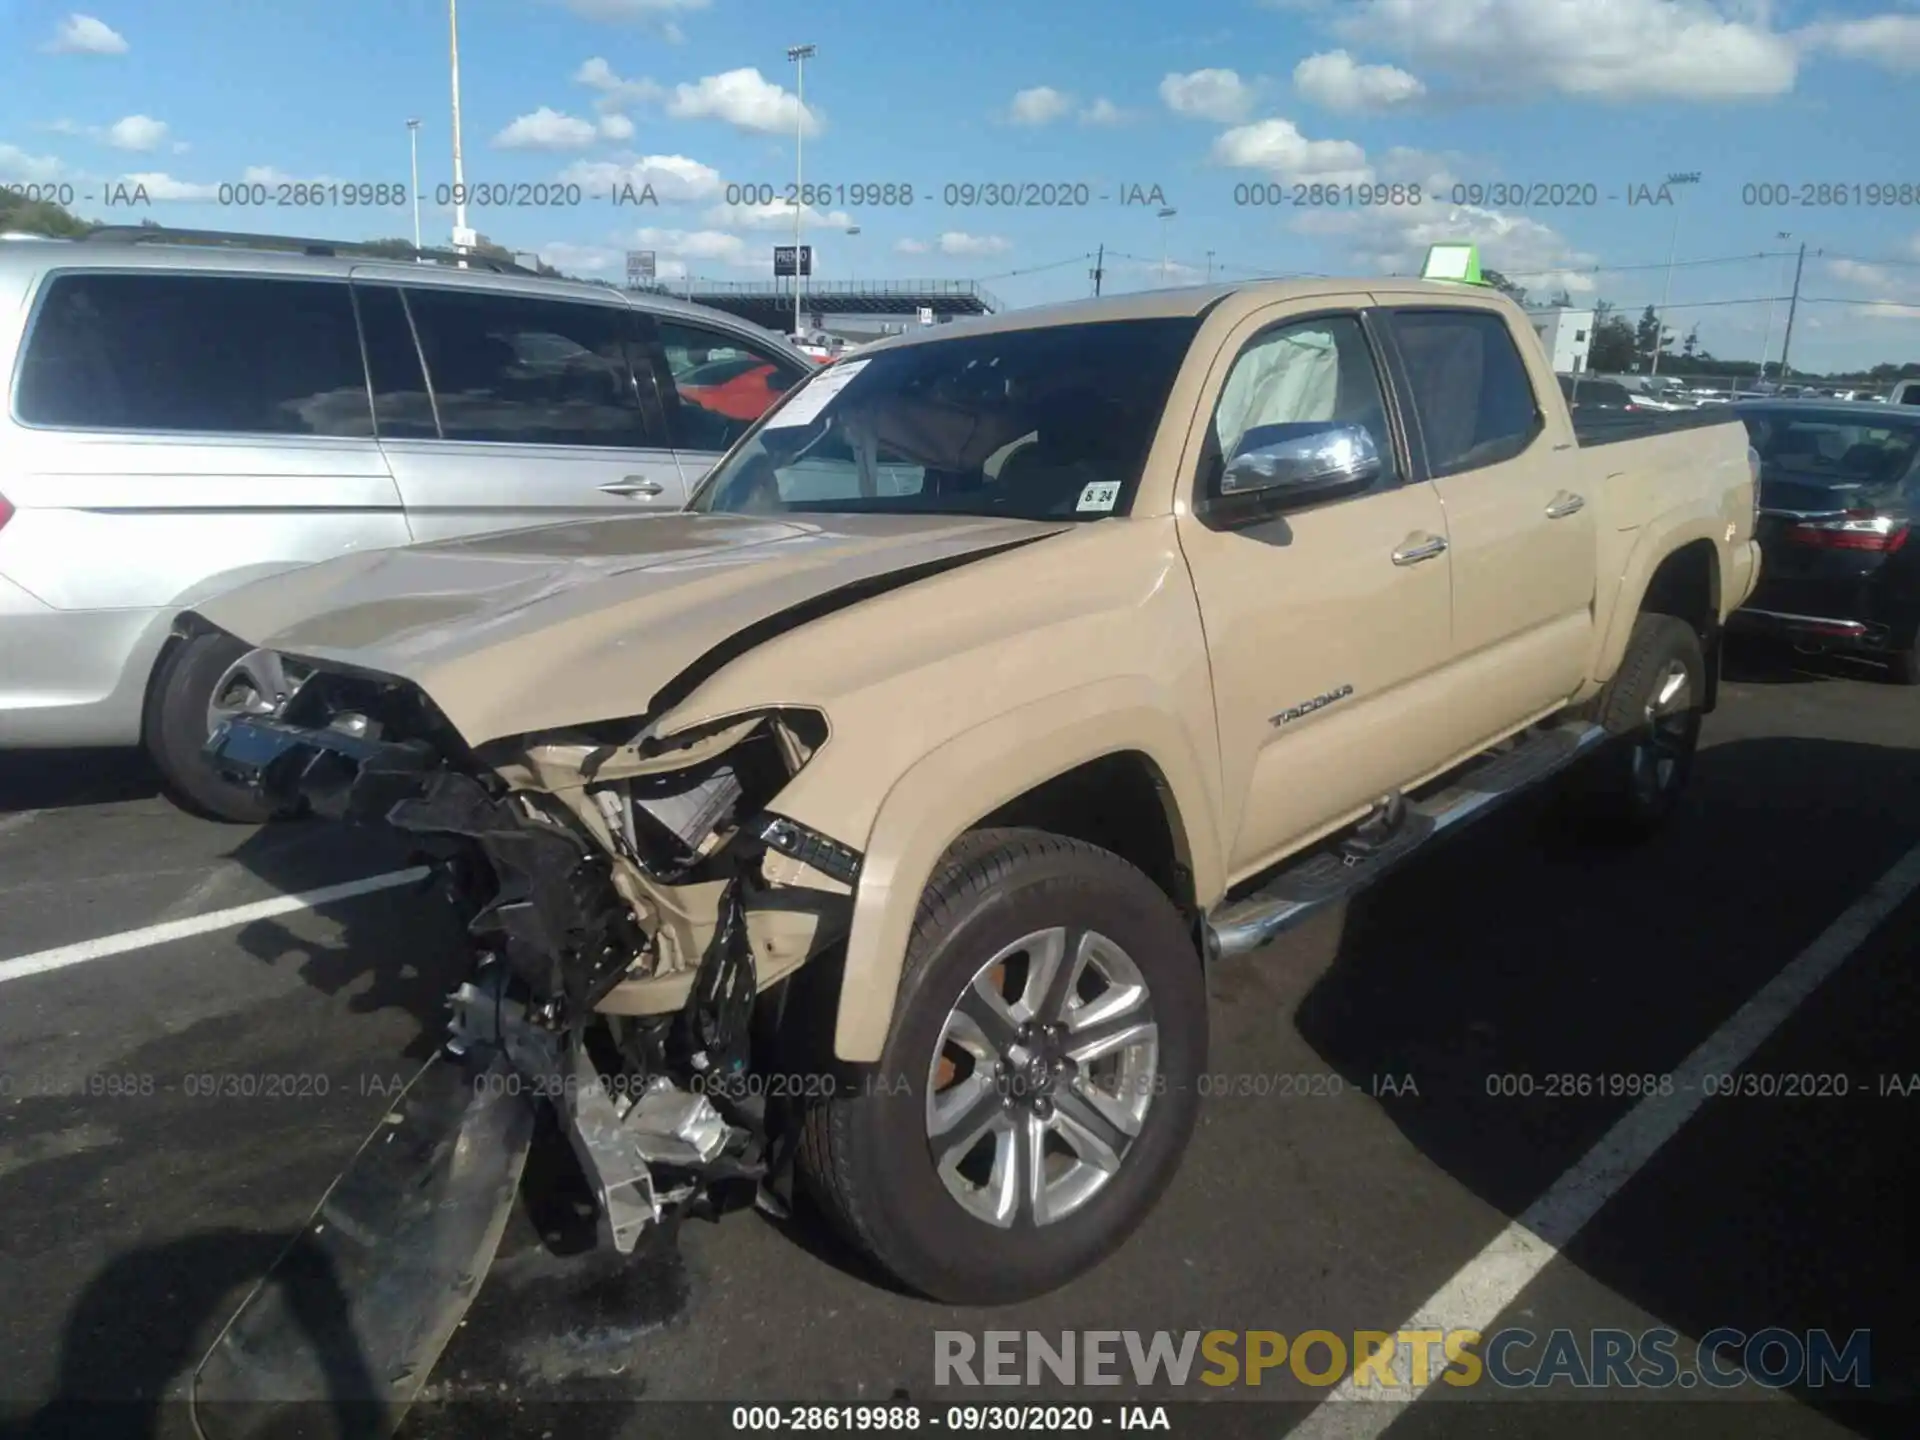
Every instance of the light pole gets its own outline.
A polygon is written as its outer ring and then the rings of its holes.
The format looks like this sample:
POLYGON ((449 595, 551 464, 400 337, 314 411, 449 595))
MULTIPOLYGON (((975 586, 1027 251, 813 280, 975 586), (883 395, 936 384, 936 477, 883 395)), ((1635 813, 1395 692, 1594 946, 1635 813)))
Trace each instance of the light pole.
POLYGON ((453 242, 456 251, 474 247, 476 238, 467 226, 462 153, 457 15, 457 0, 449 0, 451 89, 452 107, 452 173, 454 208, 453 242))
MULTIPOLYGON (((861 227, 857 225, 852 225, 847 227, 845 232, 848 237, 858 237, 861 233, 861 227)), ((849 254, 850 268, 849 275, 851 279, 851 264, 853 260, 851 245, 849 254)))
POLYGON ((1177 214, 1175 207, 1161 207, 1156 214, 1161 223, 1163 252, 1161 269, 1163 285, 1168 279, 1168 231, 1167 222, 1177 214))
MULTIPOLYGON (((1677 205, 1662 300, 1654 337, 1654 349, 1649 374, 1657 376, 1660 356, 1663 347, 1667 308, 1670 297, 1671 283, 1677 251, 1680 211, 1677 205)), ((1701 178, 1700 172, 1673 172, 1668 175, 1666 185, 1670 187, 1697 184, 1701 178)))
POLYGON ((418 161, 418 138, 421 121, 417 119, 407 119, 410 142, 414 237, 414 247, 417 253, 422 245, 418 161))
MULTIPOLYGON (((1757 388, 1766 386, 1767 381, 1766 372, 1770 348, 1771 328, 1773 324, 1777 294, 1771 293, 1774 287, 1770 287, 1769 302, 1766 325, 1763 335, 1763 343, 1760 355, 1760 365, 1757 388)), ((1776 232, 1776 239, 1784 241, 1791 238, 1791 232, 1776 232)))
POLYGON ((802 333, 801 316, 801 264, 802 226, 805 210, 802 159, 806 113, 804 105, 804 62, 816 54, 818 48, 811 43, 787 47, 787 57, 796 67, 796 163, 794 313, 793 333, 797 337, 802 333))
POLYGON ((1215 251, 1211 250, 1207 250, 1207 269, 1206 280, 1209 285, 1211 282, 1215 251))

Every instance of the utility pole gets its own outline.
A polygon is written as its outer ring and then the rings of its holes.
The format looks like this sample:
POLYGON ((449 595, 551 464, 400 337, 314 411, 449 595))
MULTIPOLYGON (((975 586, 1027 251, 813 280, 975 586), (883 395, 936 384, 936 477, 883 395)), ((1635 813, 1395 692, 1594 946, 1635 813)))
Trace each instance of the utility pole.
POLYGON ((1094 285, 1094 297, 1100 296, 1103 273, 1104 243, 1099 246, 1095 269, 1091 272, 1094 285))
MULTIPOLYGON (((1649 374, 1657 375, 1664 338, 1673 271, 1677 252, 1680 210, 1676 204, 1675 217, 1662 300, 1655 332, 1653 352, 1649 374)), ((1700 180, 1700 172, 1673 172, 1667 177, 1666 186, 1698 184, 1700 180)))
POLYGON ((1211 249, 1206 252, 1207 258, 1207 264, 1206 279, 1208 284, 1210 284, 1212 275, 1214 256, 1215 252, 1211 249))
POLYGON ((1161 221, 1162 239, 1162 251, 1161 280, 1163 285, 1169 283, 1168 248, 1168 235, 1167 222, 1177 214, 1175 207, 1163 207, 1158 210, 1157 218, 1161 221))
POLYGON ((451 86, 452 104, 452 148, 454 219, 453 242, 456 250, 462 251, 475 245, 476 239, 467 226, 462 148, 457 21, 457 0, 449 0, 451 86))
POLYGON ((1781 369, 1781 380, 1784 384, 1789 373, 1788 358, 1792 333, 1799 294, 1806 250, 1805 241, 1799 247, 1795 271, 1795 275, 1783 341, 1781 369))
MULTIPOLYGON (((1760 368, 1757 380, 1757 388, 1763 388, 1767 381, 1767 370, 1772 327, 1777 296, 1774 292, 1776 287, 1770 282, 1767 318, 1760 357, 1760 368)), ((1776 238, 1783 241, 1791 239, 1791 232, 1776 232, 1776 238)))
POLYGON ((417 253, 422 245, 418 158, 418 136, 421 122, 418 118, 406 121, 410 139, 412 196, 413 208, 414 247, 417 253))
POLYGON ((804 106, 804 61, 816 54, 817 47, 810 43, 788 47, 787 56, 796 66, 796 161, 794 311, 793 333, 796 338, 802 334, 801 311, 801 249, 802 223, 805 210, 802 170, 802 153, 806 112, 804 106))

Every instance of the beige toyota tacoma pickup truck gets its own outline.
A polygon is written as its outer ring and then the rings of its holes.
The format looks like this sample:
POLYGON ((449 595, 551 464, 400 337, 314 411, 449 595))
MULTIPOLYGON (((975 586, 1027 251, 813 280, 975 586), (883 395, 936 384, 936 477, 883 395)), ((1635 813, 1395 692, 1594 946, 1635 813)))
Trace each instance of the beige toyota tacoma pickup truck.
MULTIPOLYGON (((526 1145, 525 1095, 552 1097, 600 1201, 607 1243, 625 1251, 669 1209, 787 1203, 795 1180, 877 1265, 913 1289, 953 1302, 1003 1302, 1056 1288, 1118 1247, 1167 1186, 1194 1124, 1208 1041, 1206 967, 1233 962, 1494 803, 1564 769, 1564 798, 1613 834, 1645 832, 1672 809, 1715 694, 1722 623, 1756 583, 1754 461, 1738 419, 1708 410, 1577 430, 1523 312, 1477 284, 1403 280, 1279 282, 1173 290, 1028 310, 903 337, 822 370, 783 399, 713 468, 684 515, 580 523, 341 558, 229 593, 184 619, 177 641, 250 675, 262 713, 223 724, 207 747, 217 772, 284 802, 413 834, 464 904, 477 959, 454 1003, 454 1049, 481 1078, 461 1105, 421 1098, 401 1121, 475 1142, 433 1149, 465 1242, 413 1241, 410 1264, 483 1274, 526 1145)), ((202 1381, 234 1391, 262 1333, 291 1321, 244 1314, 202 1381)), ((379 1223, 320 1225, 348 1276, 381 1264, 354 1249, 379 1223)), ((424 1355, 464 1297, 416 1328, 424 1355)))

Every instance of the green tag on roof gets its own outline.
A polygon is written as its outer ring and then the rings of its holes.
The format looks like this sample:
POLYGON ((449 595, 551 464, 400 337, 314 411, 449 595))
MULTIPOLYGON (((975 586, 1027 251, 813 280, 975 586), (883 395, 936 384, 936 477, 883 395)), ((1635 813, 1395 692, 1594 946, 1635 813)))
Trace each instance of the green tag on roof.
POLYGON ((1423 279, 1451 281, 1477 285, 1484 284, 1476 245, 1468 243, 1433 244, 1429 249, 1422 273, 1423 279))

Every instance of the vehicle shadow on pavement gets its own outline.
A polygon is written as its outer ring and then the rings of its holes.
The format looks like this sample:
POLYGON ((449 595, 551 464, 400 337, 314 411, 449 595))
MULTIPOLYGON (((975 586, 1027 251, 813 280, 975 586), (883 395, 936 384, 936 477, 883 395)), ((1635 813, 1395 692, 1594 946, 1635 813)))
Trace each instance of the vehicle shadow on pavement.
POLYGON ((142 752, 130 749, 0 751, 0 815, 152 798, 159 793, 159 781, 142 752))
MULTIPOLYGON (((1634 1106, 1630 1079, 1612 1099, 1577 1077, 1656 1077, 1675 1068, 1920 839, 1920 751, 1808 738, 1732 740, 1699 752, 1690 788, 1670 827, 1643 847, 1622 852, 1580 842, 1544 803, 1463 835, 1351 905, 1336 954, 1297 1007, 1299 1034, 1351 1084, 1364 1088, 1375 1075, 1412 1076, 1418 1090, 1378 1096, 1386 1115, 1425 1156, 1507 1217, 1519 1216, 1634 1106)), ((1694 1342, 1713 1328, 1871 1331, 1872 1404, 1842 1385, 1784 1392, 1832 1416, 1867 1436, 1913 1435, 1920 1322, 1888 1270, 1910 1254, 1920 1101, 1874 1094, 1877 1075, 1920 1068, 1920 994, 1912 984, 1920 904, 1909 900, 1750 1057, 1749 1074, 1841 1074, 1847 1096, 1709 1098, 1529 1290, 1552 1298, 1555 1268, 1569 1265, 1694 1342)), ((1526 1325, 1576 1324, 1534 1299, 1526 1325)))
POLYGON ((285 1274, 298 1280, 286 1287, 302 1329, 320 1353, 336 1399, 330 1415, 303 1417, 322 1424, 302 1432, 315 1436, 373 1437, 366 1410, 343 1397, 375 1393, 368 1361, 347 1335, 347 1304, 322 1252, 300 1253, 304 1232, 293 1234, 222 1228, 127 1252, 104 1267, 74 1302, 63 1333, 56 1394, 14 1433, 18 1440, 69 1440, 69 1436, 124 1437, 129 1440, 194 1433, 186 1409, 191 1372, 249 1289, 287 1253, 285 1274))
MULTIPOLYGON (((402 1054, 408 1060, 426 1060, 446 1037, 448 995, 467 975, 470 957, 461 918, 436 882, 430 880, 393 888, 325 907, 332 934, 317 938, 302 915, 259 919, 241 926, 233 936, 240 949, 269 965, 296 962, 301 980, 326 996, 346 995, 349 1010, 357 1015, 390 1009, 404 1011, 419 1022, 419 1035, 402 1054)), ((373 826, 338 826, 326 821, 289 820, 260 827, 236 844, 227 857, 282 894, 297 894, 334 883, 406 869, 413 864, 412 851, 393 834, 373 826)))

